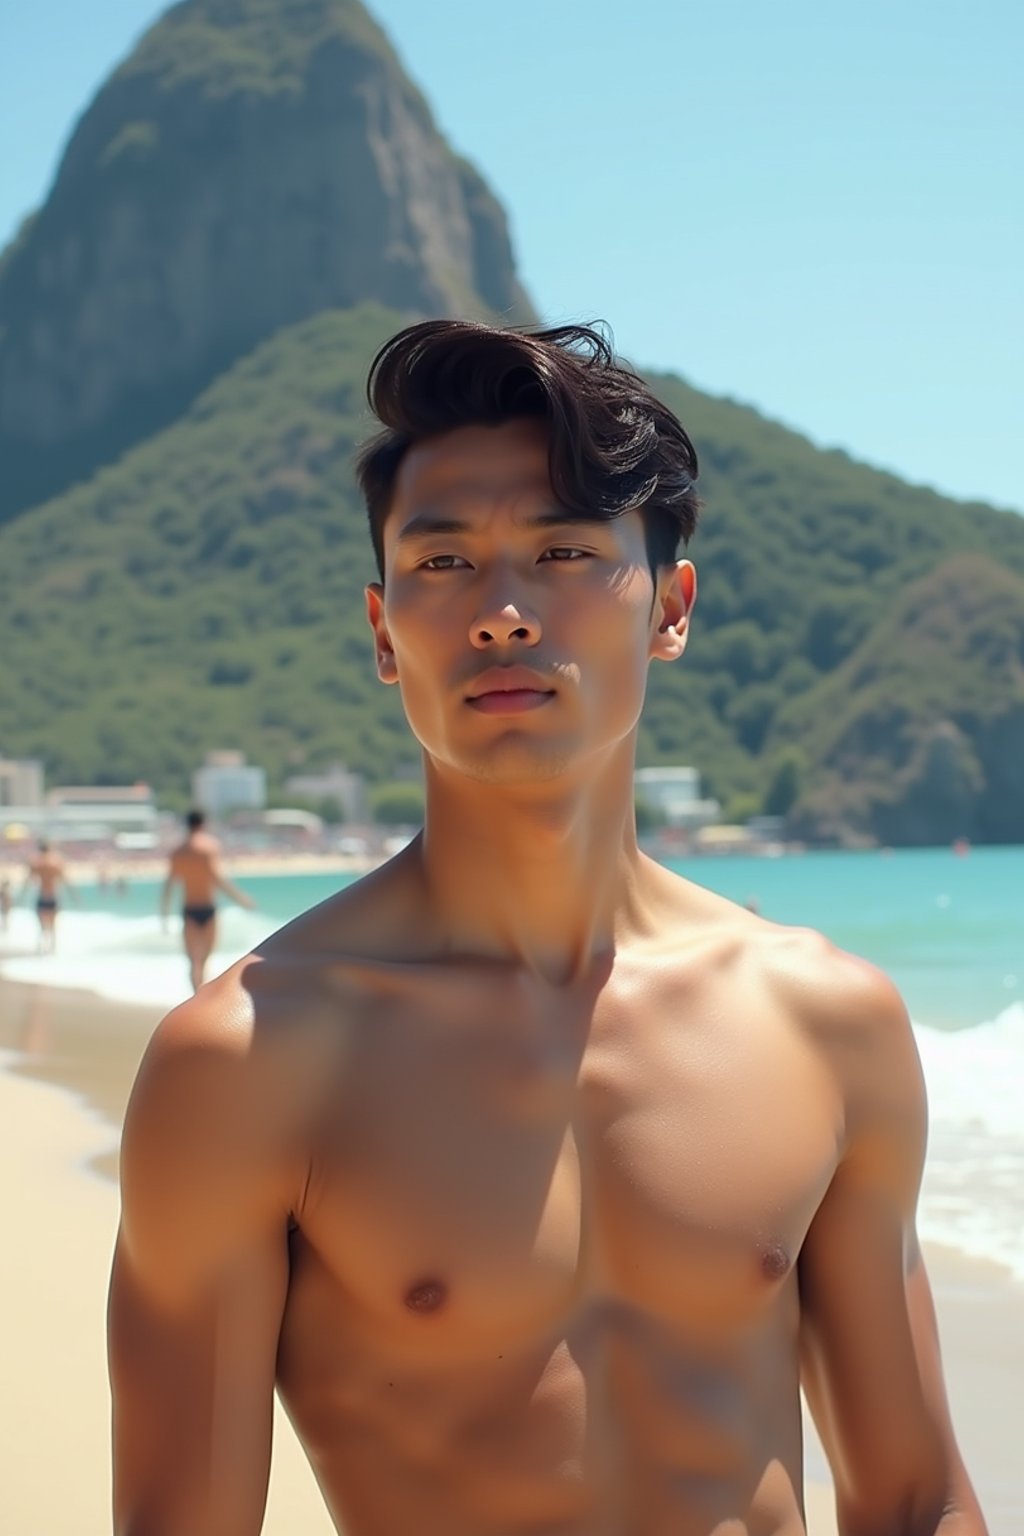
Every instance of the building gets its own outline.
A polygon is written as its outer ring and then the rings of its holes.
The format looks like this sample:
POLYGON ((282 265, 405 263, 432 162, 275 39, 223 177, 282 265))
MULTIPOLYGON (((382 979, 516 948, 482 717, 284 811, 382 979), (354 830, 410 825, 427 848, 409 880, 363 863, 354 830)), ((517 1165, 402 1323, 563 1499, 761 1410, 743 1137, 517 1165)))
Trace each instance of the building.
POLYGON ((266 804, 266 774, 264 768, 247 764, 244 753, 221 750, 207 753, 204 763, 192 776, 192 796, 197 807, 213 818, 219 818, 237 810, 262 810, 266 804))
POLYGON ((286 782, 285 788, 288 793, 311 803, 335 802, 340 808, 344 822, 365 823, 368 819, 365 781, 361 775, 349 771, 343 764, 335 763, 323 772, 291 776, 286 782))
POLYGON ((13 761, 0 758, 0 842, 8 849, 43 839, 81 848, 93 844, 113 844, 119 847, 152 848, 159 843, 159 815, 152 790, 147 784, 62 786, 44 792, 43 764, 34 760, 13 761))
POLYGON ((153 791, 147 784, 140 784, 128 786, 64 786, 53 789, 46 796, 46 820, 54 836, 82 840, 100 840, 123 833, 156 833, 158 817, 153 791))
POLYGON ((698 769, 687 766, 665 766, 636 769, 634 776, 634 788, 637 799, 645 803, 663 822, 666 827, 693 830, 712 824, 720 818, 721 808, 717 800, 700 798, 700 782, 698 769))
POLYGON ((42 763, 37 760, 17 760, 0 757, 0 810, 11 808, 38 808, 44 804, 44 776, 42 763))

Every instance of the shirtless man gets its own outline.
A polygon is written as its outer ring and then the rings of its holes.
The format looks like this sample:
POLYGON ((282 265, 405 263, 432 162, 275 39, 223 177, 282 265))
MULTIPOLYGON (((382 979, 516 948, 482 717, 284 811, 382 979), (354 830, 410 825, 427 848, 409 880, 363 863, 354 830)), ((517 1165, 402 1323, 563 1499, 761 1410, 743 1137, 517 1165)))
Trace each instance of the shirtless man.
POLYGON ((53 953, 56 948, 56 922, 62 888, 72 889, 63 861, 45 838, 39 841, 37 855, 30 862, 20 894, 34 884, 38 887, 36 902, 36 910, 40 929, 39 952, 43 954, 53 953))
POLYGON ((265 1503, 275 1380, 338 1528, 354 1536, 797 1536, 805 1530, 799 1385, 804 1384, 833 1467, 843 1536, 983 1536, 985 1527, 952 1431, 914 1213, 925 1146, 925 1095, 908 1017, 890 981, 814 932, 773 924, 671 873, 638 853, 633 810, 634 747, 649 663, 682 656, 697 590, 693 564, 675 555, 696 524, 696 456, 678 421, 586 331, 515 333, 434 321, 398 335, 375 364, 370 397, 386 428, 359 461, 381 576, 366 592, 380 680, 397 685, 424 758, 428 804, 423 833, 389 863, 292 923, 160 1024, 139 1073, 123 1132, 122 1211, 109 1306, 118 1536, 257 1536, 265 1503))
POLYGON ((186 817, 187 833, 185 839, 171 855, 167 876, 161 894, 161 917, 166 927, 172 891, 176 883, 183 886, 183 942, 190 965, 190 978, 194 992, 203 984, 206 964, 216 945, 217 927, 215 898, 218 890, 243 907, 254 909, 254 901, 225 877, 220 866, 220 843, 205 830, 205 817, 201 811, 193 810, 186 817))

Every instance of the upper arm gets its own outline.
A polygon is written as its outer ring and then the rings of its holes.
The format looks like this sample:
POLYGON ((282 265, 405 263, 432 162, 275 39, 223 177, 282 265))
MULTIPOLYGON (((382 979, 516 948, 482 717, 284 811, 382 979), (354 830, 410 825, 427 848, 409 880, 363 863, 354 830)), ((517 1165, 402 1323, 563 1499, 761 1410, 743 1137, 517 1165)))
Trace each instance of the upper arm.
POLYGON ((217 887, 222 890, 229 891, 233 889, 232 884, 225 872, 221 859, 219 856, 212 858, 210 868, 212 877, 217 887))
POLYGON ((833 950, 819 999, 846 1109, 845 1143, 839 1165, 805 1240, 800 1260, 802 1380, 833 1469, 841 1531, 851 1536, 891 1530, 935 1536, 945 1512, 959 1511, 965 1522, 955 1530, 980 1534, 984 1527, 955 1442, 943 1383, 934 1311, 916 1231, 916 1209, 926 1147, 927 1113, 924 1083, 910 1022, 896 988, 880 971, 833 950))
POLYGON ((287 1236, 288 1176, 277 1146, 267 1089, 246 1048, 244 1028, 211 1016, 211 1003, 188 1003, 162 1023, 143 1061, 126 1117, 122 1148, 122 1219, 116 1247, 109 1302, 109 1350, 113 1400, 115 1532, 122 1536, 255 1536, 261 1525, 269 1471, 275 1359, 288 1278, 287 1236))

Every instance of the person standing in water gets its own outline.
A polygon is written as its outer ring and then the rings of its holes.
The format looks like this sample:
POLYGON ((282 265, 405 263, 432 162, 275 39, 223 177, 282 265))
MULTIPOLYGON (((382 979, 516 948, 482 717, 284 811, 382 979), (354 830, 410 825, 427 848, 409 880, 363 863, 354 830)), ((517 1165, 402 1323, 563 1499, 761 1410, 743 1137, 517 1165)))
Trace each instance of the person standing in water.
POLYGON ((218 890, 240 905, 251 910, 256 906, 252 899, 227 879, 220 866, 220 842, 205 830, 205 816, 200 810, 191 810, 186 819, 187 832, 184 840, 171 854, 167 876, 161 893, 161 915, 166 925, 173 887, 179 883, 183 889, 183 942, 190 966, 190 977, 193 991, 198 991, 204 980, 205 967, 215 947, 217 934, 216 894, 218 890))
POLYGON ((20 894, 33 884, 37 886, 36 910, 40 927, 39 952, 45 954, 54 953, 56 946, 56 922, 62 888, 72 889, 63 861, 45 838, 39 841, 37 856, 31 860, 20 894))

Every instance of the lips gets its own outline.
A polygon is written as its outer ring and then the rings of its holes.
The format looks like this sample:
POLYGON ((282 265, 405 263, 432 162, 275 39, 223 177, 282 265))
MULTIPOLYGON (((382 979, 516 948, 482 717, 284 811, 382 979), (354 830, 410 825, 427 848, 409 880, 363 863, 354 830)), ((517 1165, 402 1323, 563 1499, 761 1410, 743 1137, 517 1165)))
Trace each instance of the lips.
POLYGON ((481 714, 507 716, 527 713, 545 706, 555 697, 555 690, 549 687, 546 678, 528 669, 514 666, 488 669, 473 680, 467 698, 468 707, 481 714))
POLYGON ((479 675, 471 683, 467 696, 470 702, 489 696, 507 694, 530 694, 551 695, 555 691, 541 675, 522 667, 515 666, 491 668, 479 675))

